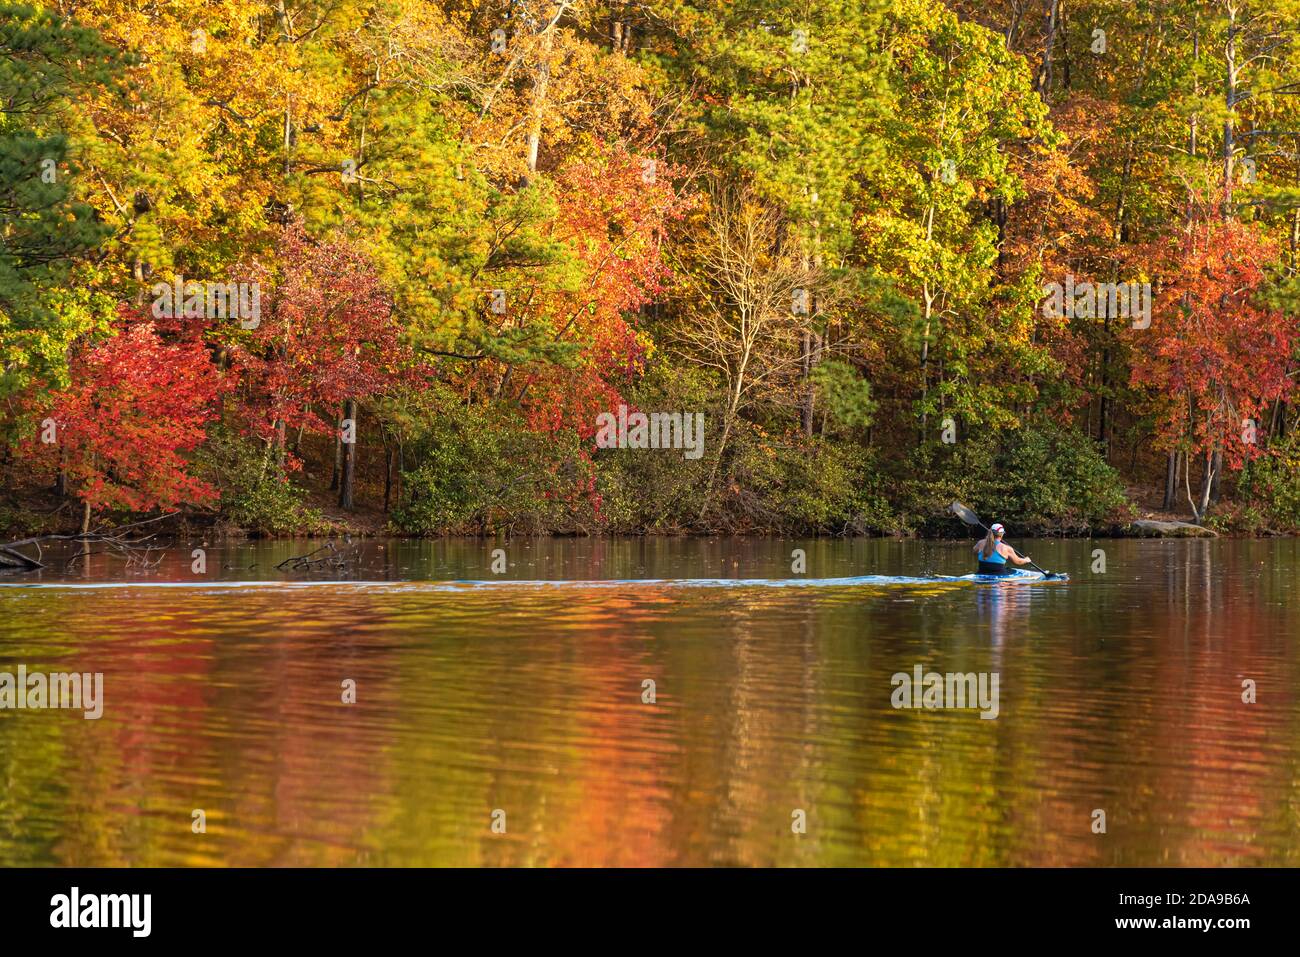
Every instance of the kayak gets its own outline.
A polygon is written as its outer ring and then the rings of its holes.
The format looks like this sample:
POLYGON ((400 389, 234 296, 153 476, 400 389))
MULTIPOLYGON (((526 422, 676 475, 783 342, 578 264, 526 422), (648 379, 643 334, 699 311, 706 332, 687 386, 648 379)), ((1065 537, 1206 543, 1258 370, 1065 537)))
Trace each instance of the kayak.
MULTIPOLYGON (((1027 559, 1026 561, 1034 571, 1023 569, 1014 569, 1011 574, 1002 574, 988 575, 977 573, 961 577, 965 580, 981 582, 997 582, 1009 580, 1018 581, 1068 581, 1068 574, 1048 572, 1027 559)), ((991 527, 984 524, 975 512, 960 502, 955 501, 948 507, 950 511, 968 525, 981 528, 991 538, 994 534, 993 529, 999 529, 998 536, 999 540, 1002 533, 1001 526, 995 524, 991 527)))
POLYGON ((1068 581, 1069 577, 1067 573, 1053 572, 1050 577, 1039 571, 1024 569, 1017 569, 1011 573, 1004 575, 987 575, 976 573, 960 576, 960 580, 964 580, 985 583, 998 583, 1002 582, 1015 583, 1022 583, 1048 581, 1068 581))

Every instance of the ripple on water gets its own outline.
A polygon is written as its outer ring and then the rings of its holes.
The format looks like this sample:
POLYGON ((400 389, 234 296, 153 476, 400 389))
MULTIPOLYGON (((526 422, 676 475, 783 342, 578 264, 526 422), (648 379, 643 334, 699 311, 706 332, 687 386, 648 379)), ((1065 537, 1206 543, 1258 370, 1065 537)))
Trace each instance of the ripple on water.
MULTIPOLYGON (((1086 578, 1088 543, 1035 545, 1058 568, 1078 556, 1072 584, 986 587, 958 581, 850 580, 866 546, 893 572, 914 544, 806 543, 828 579, 787 581, 789 544, 751 546, 763 580, 709 578, 719 543, 673 545, 660 565, 632 552, 605 559, 616 572, 649 567, 664 581, 474 582, 479 545, 404 563, 407 568, 437 567, 467 582, 359 582, 81 583, 0 588, 0 665, 103 671, 106 703, 100 722, 61 712, 0 712, 0 752, 7 788, 0 804, 0 856, 13 863, 158 864, 1278 864, 1300 864, 1292 826, 1297 758, 1297 612, 1293 546, 1276 547, 1292 575, 1260 575, 1258 561, 1208 561, 1203 548, 1140 549, 1119 541, 1106 547, 1112 570, 1140 563, 1141 574, 1095 582, 1086 578), (892 674, 923 670, 998 673, 1000 716, 892 708, 892 674), (1104 806, 1112 825, 1105 843, 1094 838, 1090 814, 1104 806), (807 812, 812 840, 791 839, 793 810, 807 812), (209 832, 200 839, 189 830, 193 809, 206 811, 209 832), (1242 703, 1242 679, 1257 681, 1259 703, 1242 703), (507 834, 490 833, 492 811, 506 811, 507 834), (356 682, 355 704, 341 701, 344 681, 356 682)), ((565 551, 565 569, 593 578, 594 558, 565 551)), ((547 571, 546 554, 536 551, 531 568, 547 571)))

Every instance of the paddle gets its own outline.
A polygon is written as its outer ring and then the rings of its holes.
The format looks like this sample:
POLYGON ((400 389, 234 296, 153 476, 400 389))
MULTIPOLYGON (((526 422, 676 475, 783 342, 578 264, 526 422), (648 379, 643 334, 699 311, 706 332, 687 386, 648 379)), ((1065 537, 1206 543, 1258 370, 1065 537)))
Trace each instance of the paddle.
MULTIPOLYGON (((951 506, 951 511, 967 524, 980 527, 988 534, 990 531, 973 511, 961 503, 954 501, 951 506)), ((1046 579, 1060 578, 1060 573, 1048 572, 1030 560, 1029 565, 1044 575, 1046 579)))

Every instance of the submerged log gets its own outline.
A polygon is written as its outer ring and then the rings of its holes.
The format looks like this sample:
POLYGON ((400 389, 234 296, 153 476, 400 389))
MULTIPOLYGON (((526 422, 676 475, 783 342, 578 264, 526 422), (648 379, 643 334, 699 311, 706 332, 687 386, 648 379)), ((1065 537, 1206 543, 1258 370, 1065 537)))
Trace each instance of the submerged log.
POLYGON ((42 563, 23 554, 15 549, 5 546, 0 546, 0 570, 37 570, 45 567, 42 563))
MULTIPOLYGON (((42 543, 75 541, 83 543, 83 548, 88 550, 90 543, 103 543, 113 551, 131 558, 141 553, 147 558, 158 546, 148 544, 156 535, 129 538, 126 533, 130 530, 162 520, 169 516, 164 514, 132 523, 116 529, 84 531, 77 534, 56 534, 40 535, 0 544, 0 571, 28 571, 42 569, 46 567, 39 559, 32 558, 17 549, 23 546, 34 546, 40 556, 42 543)), ((87 553, 84 549, 81 554, 68 561, 73 561, 87 553)))

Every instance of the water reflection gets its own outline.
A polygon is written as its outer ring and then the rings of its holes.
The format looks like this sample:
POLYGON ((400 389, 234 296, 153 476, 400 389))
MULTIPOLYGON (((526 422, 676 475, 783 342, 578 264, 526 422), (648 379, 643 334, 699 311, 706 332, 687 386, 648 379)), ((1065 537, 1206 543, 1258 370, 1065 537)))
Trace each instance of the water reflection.
MULTIPOLYGON (((1069 586, 974 587, 961 583, 806 588, 638 586, 476 588, 420 582, 486 579, 491 542, 368 542, 347 587, 0 588, 0 667, 104 672, 106 707, 100 722, 61 712, 0 712, 0 859, 13 864, 417 865, 1296 864, 1300 703, 1296 701, 1298 543, 1283 542, 1106 542, 1107 574, 1090 575, 1092 543, 1034 543, 1035 558, 1075 575, 1069 586), (975 711, 893 710, 890 675, 919 665, 928 671, 1000 673, 1000 717, 988 722, 975 711), (1090 831, 1095 808, 1107 810, 1107 835, 1090 831), (193 810, 206 811, 207 834, 191 833, 193 810), (793 811, 807 812, 807 834, 791 833, 793 811), (491 833, 492 811, 506 812, 506 834, 491 833), (1257 684, 1258 703, 1241 702, 1245 679, 1257 684), (342 703, 342 682, 356 681, 356 704, 342 703)), ((682 541, 512 543, 509 575, 517 579, 790 578, 790 549, 802 546, 817 577, 966 572, 968 548, 931 543, 682 541)), ((281 581, 273 566, 304 546, 275 543, 210 549, 211 579, 281 581)), ((154 569, 129 575, 100 555, 74 574, 77 584, 140 582, 190 584, 188 549, 154 569)), ((68 580, 56 570, 38 577, 47 586, 68 580)))

